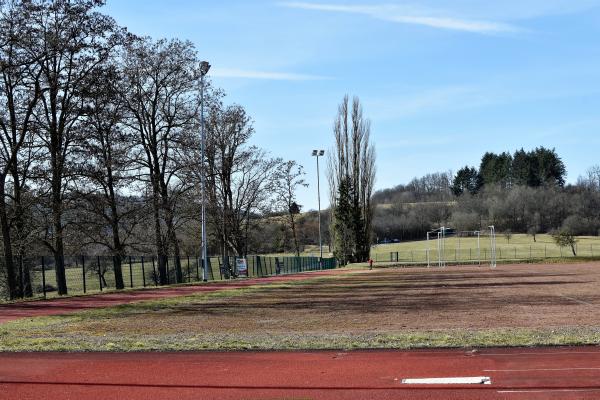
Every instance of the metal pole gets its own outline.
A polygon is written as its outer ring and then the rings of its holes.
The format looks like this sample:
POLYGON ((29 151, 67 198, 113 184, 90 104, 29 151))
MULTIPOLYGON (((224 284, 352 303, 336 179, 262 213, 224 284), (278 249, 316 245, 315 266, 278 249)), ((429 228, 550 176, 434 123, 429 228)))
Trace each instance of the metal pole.
MULTIPOLYGON (((206 141, 204 125, 204 77, 208 70, 207 68, 205 72, 201 69, 201 145, 201 216, 202 230, 201 237, 203 276, 203 281, 207 283, 208 277, 207 250, 206 220, 205 199, 205 141, 206 141)), ((208 63, 204 64, 208 66, 208 63)))
POLYGON ((319 264, 319 268, 322 269, 322 261, 323 257, 322 242, 321 219, 320 196, 320 184, 319 161, 319 156, 318 153, 316 157, 317 161, 317 178, 318 200, 318 221, 319 243, 320 253, 319 264))

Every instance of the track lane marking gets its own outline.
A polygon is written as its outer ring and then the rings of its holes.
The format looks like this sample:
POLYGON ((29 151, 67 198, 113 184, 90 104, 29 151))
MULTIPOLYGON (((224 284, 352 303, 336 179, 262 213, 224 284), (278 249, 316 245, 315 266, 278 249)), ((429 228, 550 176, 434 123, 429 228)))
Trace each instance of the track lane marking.
POLYGON ((526 390, 528 389, 518 390, 500 390, 496 392, 498 393, 541 393, 564 392, 595 392, 600 391, 600 389, 597 389, 592 388, 588 389, 543 389, 545 390, 532 389, 526 390))
POLYGON ((575 367, 573 368, 544 368, 522 369, 484 369, 483 372, 518 372, 539 371, 558 371, 581 370, 600 370, 600 367, 575 367))

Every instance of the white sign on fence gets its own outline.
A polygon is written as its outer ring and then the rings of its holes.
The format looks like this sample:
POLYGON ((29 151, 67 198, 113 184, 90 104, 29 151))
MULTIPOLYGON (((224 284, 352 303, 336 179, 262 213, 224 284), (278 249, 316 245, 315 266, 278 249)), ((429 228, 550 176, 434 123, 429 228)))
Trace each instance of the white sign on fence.
POLYGON ((236 261, 236 266, 237 272, 239 276, 248 276, 247 260, 244 258, 237 258, 236 261))

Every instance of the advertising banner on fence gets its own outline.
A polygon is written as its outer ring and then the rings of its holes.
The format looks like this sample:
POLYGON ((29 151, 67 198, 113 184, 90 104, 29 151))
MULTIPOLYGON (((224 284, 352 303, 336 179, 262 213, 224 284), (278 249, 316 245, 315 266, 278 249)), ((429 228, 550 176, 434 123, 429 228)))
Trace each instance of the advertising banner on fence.
POLYGON ((238 275, 239 276, 248 276, 247 260, 244 258, 237 258, 236 261, 236 267, 238 275))

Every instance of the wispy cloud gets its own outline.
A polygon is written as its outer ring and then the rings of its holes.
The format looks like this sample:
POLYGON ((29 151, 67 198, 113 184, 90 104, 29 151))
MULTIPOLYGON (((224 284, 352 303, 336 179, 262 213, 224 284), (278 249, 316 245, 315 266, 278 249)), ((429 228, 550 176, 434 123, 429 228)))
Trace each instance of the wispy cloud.
POLYGON ((285 7, 307 10, 357 14, 363 15, 382 20, 405 24, 420 25, 438 29, 444 29, 486 34, 512 33, 521 31, 521 29, 513 25, 497 22, 459 18, 451 16, 446 16, 441 13, 414 7, 410 7, 397 5, 347 5, 320 3, 298 2, 286 2, 278 4, 285 7))
POLYGON ((301 81, 322 80, 331 79, 328 77, 315 75, 285 72, 262 71, 238 69, 234 68, 215 68, 211 75, 215 77, 224 78, 236 78, 247 79, 268 80, 291 81, 301 81))
POLYGON ((481 88, 473 86, 449 86, 423 90, 418 92, 407 93, 400 96, 395 95, 390 97, 367 98, 365 102, 369 107, 371 117, 378 120, 393 120, 410 117, 436 114, 443 112, 481 107, 488 105, 491 100, 484 95, 481 88))

